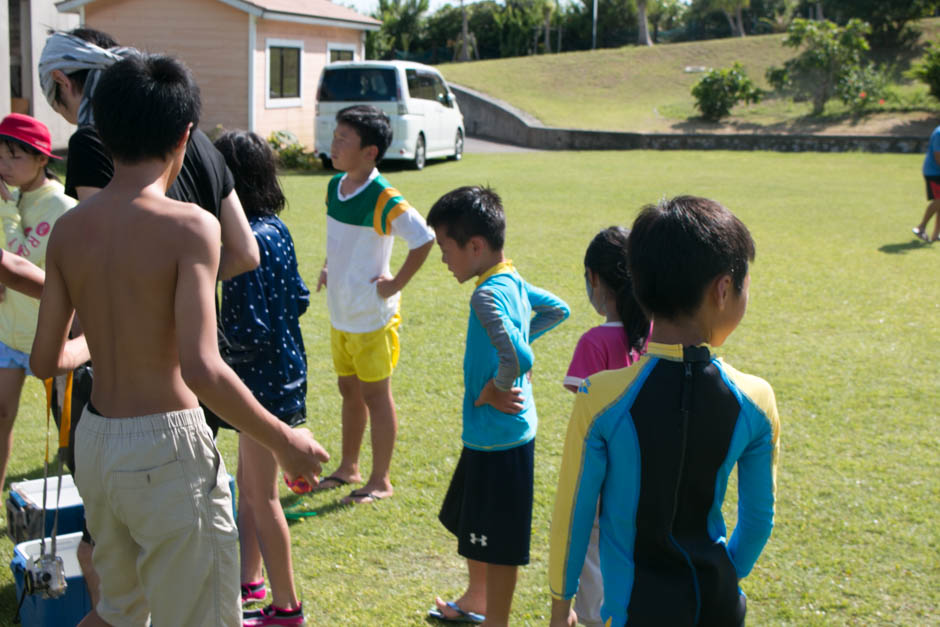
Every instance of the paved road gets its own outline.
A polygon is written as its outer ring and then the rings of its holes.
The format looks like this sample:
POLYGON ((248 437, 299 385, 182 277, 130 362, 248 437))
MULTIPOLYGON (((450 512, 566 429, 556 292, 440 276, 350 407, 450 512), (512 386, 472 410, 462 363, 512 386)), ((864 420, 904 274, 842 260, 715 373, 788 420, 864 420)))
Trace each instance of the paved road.
POLYGON ((518 153, 525 152, 533 152, 532 149, 506 144, 492 142, 468 136, 465 140, 464 152, 469 153, 507 153, 514 152, 518 153))

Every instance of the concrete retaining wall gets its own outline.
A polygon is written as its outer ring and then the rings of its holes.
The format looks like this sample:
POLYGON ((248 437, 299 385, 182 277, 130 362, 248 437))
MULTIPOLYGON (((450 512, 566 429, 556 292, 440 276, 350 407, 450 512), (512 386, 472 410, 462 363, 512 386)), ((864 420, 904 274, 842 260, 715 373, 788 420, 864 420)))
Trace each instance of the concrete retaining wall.
POLYGON ((922 153, 926 150, 929 137, 910 137, 823 135, 745 134, 687 134, 637 133, 553 128, 544 126, 540 122, 507 104, 470 89, 451 84, 463 115, 467 135, 534 149, 557 150, 752 150, 787 152, 839 152, 856 151, 882 153, 922 153))

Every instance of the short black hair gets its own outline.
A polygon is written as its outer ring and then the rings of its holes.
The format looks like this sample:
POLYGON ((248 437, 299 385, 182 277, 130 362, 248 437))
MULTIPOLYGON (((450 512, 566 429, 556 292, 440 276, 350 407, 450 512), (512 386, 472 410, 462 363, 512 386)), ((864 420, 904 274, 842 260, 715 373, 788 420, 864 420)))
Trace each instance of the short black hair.
MULTIPOLYGON (((66 32, 68 34, 95 45, 101 48, 106 49, 117 47, 118 43, 112 36, 102 31, 85 27, 79 27, 66 32)), ((78 70, 66 76, 78 87, 80 91, 84 91, 84 87, 90 70, 78 70)), ((64 105, 60 95, 58 83, 56 82, 54 100, 61 105, 64 105)))
POLYGON ((277 215, 285 206, 285 197, 277 179, 276 164, 276 157, 269 143, 254 133, 244 130, 226 131, 213 143, 223 156, 234 177, 236 192, 245 210, 248 215, 277 215))
POLYGON ((101 139, 116 160, 131 164, 147 159, 167 157, 184 134, 189 124, 197 125, 200 112, 199 90, 190 72, 183 63, 169 56, 142 54, 128 57, 116 63, 103 72, 94 93, 92 102, 95 121, 101 139))
POLYGON ((393 138, 393 132, 389 118, 383 111, 372 105, 355 105, 341 110, 337 113, 336 118, 337 123, 343 123, 353 128, 360 137, 360 147, 376 146, 378 150, 376 164, 382 159, 393 138))
POLYGON ((427 217, 428 225, 436 229, 442 226, 446 229, 448 237, 454 240, 462 249, 472 236, 482 236, 494 251, 502 251, 505 239, 505 217, 500 197, 494 190, 485 186, 464 186, 456 189, 444 195, 434 203, 427 217))
POLYGON ((755 259, 755 244, 747 228, 733 213, 717 202, 706 198, 691 196, 681 196, 644 207, 634 222, 628 241, 629 269, 637 299, 650 315, 667 319, 694 314, 701 304, 708 284, 721 274, 731 275, 735 289, 741 291, 748 269, 748 264, 755 259))

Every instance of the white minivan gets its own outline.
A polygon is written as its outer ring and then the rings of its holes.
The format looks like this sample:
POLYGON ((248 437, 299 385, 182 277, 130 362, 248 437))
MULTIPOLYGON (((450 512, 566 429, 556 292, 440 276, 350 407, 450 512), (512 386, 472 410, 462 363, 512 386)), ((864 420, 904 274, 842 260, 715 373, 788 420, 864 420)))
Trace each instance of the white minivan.
POLYGON ((331 63, 324 68, 320 78, 316 109, 315 152, 327 168, 331 167, 330 150, 337 112, 346 107, 359 104, 373 105, 381 109, 389 116, 393 131, 393 139, 383 159, 410 160, 416 169, 422 169, 428 158, 445 157, 458 160, 462 157, 464 142, 464 123, 456 99, 439 72, 430 66, 412 62, 396 61, 348 61, 331 63))

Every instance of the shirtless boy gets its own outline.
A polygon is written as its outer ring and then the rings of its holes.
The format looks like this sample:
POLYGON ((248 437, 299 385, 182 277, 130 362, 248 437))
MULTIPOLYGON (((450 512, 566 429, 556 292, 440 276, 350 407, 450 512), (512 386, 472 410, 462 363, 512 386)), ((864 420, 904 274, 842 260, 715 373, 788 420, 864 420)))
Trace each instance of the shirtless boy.
POLYGON ((179 172, 190 132, 198 121, 200 95, 186 67, 167 56, 148 55, 115 62, 100 78, 93 104, 99 132, 114 159, 114 177, 104 189, 78 206, 66 222, 58 222, 48 245, 46 281, 30 363, 37 376, 51 376, 68 361, 63 349, 73 312, 80 316, 95 369, 95 385, 76 434, 76 475, 90 530, 97 542, 93 558, 101 579, 99 604, 81 625, 142 625, 151 617, 158 625, 240 625, 241 619, 237 538, 224 466, 198 405, 197 399, 272 451, 287 475, 316 484, 320 466, 329 457, 307 432, 291 429, 264 410, 218 354, 213 291, 220 257, 219 221, 194 205, 170 200, 164 194, 179 172))

